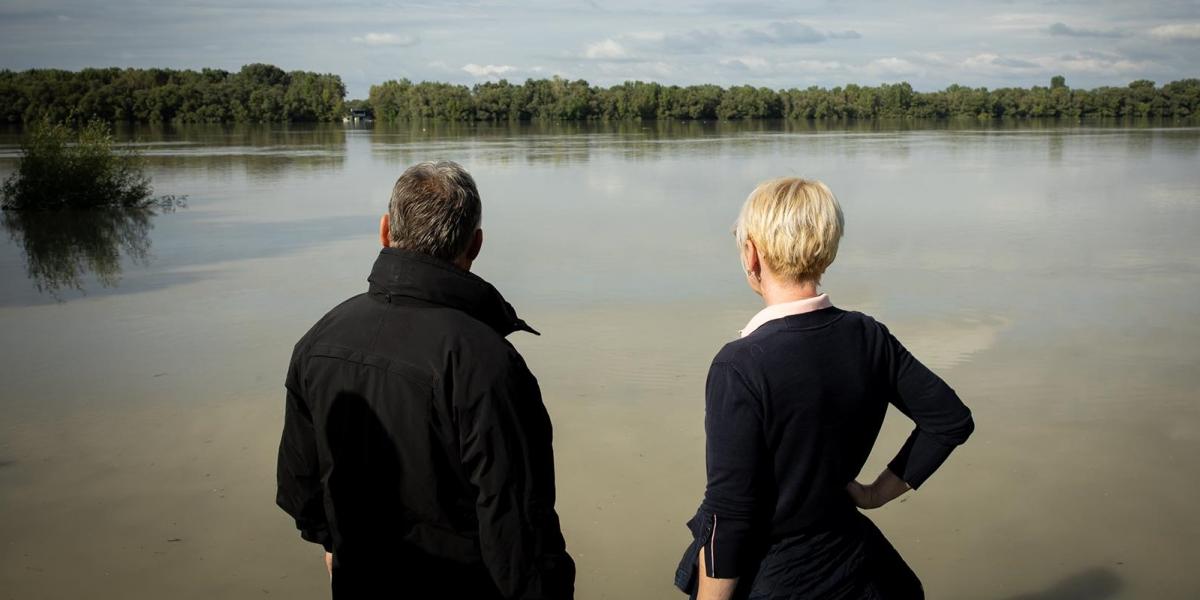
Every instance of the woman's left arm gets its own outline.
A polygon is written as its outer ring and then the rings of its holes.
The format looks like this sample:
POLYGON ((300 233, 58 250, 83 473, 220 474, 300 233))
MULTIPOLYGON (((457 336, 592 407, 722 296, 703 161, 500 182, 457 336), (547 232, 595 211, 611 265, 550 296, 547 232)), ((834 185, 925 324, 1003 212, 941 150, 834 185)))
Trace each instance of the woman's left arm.
POLYGON ((699 554, 699 567, 698 586, 696 600, 730 600, 737 588, 739 578, 720 579, 708 576, 706 569, 705 552, 702 548, 699 554))

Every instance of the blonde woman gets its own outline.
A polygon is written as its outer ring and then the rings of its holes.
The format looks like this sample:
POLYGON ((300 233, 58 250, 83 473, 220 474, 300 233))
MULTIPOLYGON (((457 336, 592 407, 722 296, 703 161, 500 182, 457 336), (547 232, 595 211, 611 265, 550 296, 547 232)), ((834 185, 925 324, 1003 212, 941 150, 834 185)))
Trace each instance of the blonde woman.
POLYGON ((832 192, 819 181, 783 177, 760 184, 747 198, 737 223, 736 236, 749 287, 763 298, 766 307, 749 321, 740 338, 721 349, 711 365, 706 388, 706 436, 707 486, 703 503, 689 525, 695 537, 676 574, 676 585, 703 600, 834 598, 922 598, 921 582, 875 526, 858 509, 874 509, 921 485, 974 430, 971 414, 951 388, 910 354, 883 325, 866 314, 838 309, 819 288, 820 278, 835 259, 844 226, 842 211, 832 192), (873 446, 889 402, 914 421, 916 428, 891 462, 872 484, 855 482, 873 446))

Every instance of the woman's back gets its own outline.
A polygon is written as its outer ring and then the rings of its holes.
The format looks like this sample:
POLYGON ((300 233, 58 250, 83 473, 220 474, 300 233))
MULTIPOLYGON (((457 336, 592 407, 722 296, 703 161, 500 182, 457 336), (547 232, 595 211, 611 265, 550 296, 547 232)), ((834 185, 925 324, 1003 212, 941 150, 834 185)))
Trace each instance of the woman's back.
MULTIPOLYGON (((705 504, 728 505, 749 490, 758 504, 753 511, 760 526, 771 540, 827 525, 857 510, 845 488, 865 464, 879 431, 889 402, 920 419, 914 437, 923 438, 922 448, 934 442, 946 451, 965 440, 972 427, 971 414, 944 382, 914 359, 881 323, 864 314, 831 307, 769 321, 749 335, 726 345, 714 360, 708 383, 708 396, 714 400, 705 419, 709 436, 740 444, 742 452, 731 452, 729 443, 711 444, 708 459, 710 477, 724 484, 710 487, 705 504)), ((936 466, 927 455, 909 468, 911 448, 890 465, 915 488, 936 466)))

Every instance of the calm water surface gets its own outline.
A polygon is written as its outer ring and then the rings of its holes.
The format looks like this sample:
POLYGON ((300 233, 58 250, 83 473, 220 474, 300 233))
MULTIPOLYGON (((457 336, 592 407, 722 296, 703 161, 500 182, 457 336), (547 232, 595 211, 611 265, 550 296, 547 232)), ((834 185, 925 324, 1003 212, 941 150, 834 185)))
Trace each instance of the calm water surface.
MULTIPOLYGON (((560 509, 569 548, 579 563, 579 598, 675 598, 669 581, 688 535, 683 526, 703 494, 703 381, 709 359, 760 306, 743 284, 730 230, 741 201, 759 180, 780 175, 816 176, 830 185, 844 205, 848 234, 824 285, 836 304, 876 315, 956 389, 976 414, 977 433, 922 490, 871 514, 926 583, 930 598, 1200 598, 1200 512, 1200 229, 1200 129, 1180 127, 855 127, 844 129, 758 123, 745 125, 491 126, 140 129, 131 133, 148 158, 157 193, 187 195, 186 205, 161 214, 109 220, 6 216, 0 253, 0 598, 118 597, 122 598, 325 597, 328 588, 318 550, 298 539, 287 516, 273 507, 274 455, 282 412, 282 381, 292 343, 331 306, 362 289, 377 248, 375 229, 396 176, 413 161, 456 159, 474 173, 484 198, 485 248, 476 270, 495 284, 544 336, 513 335, 540 380, 555 424, 560 509)), ((863 477, 873 477, 902 441, 911 425, 892 413, 863 477)), ((17 133, 0 133, 0 176, 15 168, 17 133)))

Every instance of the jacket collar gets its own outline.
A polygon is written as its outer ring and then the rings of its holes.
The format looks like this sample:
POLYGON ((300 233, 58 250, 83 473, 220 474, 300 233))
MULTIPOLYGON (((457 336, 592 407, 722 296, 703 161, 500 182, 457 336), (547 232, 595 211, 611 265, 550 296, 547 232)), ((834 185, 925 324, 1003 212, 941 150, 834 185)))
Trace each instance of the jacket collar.
POLYGON ((519 330, 541 335, 517 316, 513 308, 492 285, 478 276, 439 259, 410 251, 393 248, 382 248, 369 277, 369 294, 388 302, 394 297, 406 297, 458 309, 491 327, 503 336, 519 330))

